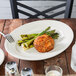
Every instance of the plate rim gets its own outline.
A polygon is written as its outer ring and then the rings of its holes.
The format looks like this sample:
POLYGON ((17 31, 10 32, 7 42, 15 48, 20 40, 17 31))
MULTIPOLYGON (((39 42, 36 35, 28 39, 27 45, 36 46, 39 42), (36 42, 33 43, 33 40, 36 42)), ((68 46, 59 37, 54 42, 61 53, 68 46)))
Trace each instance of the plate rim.
POLYGON ((1 48, 0 49, 0 53, 1 51, 3 55, 3 59, 1 63, 0 64, 1 66, 2 64, 3 63, 5 58, 5 54, 1 48))
POLYGON ((26 59, 18 56, 16 56, 10 53, 5 45, 6 45, 6 41, 7 41, 6 39, 4 45, 7 52, 11 55, 19 59, 24 60, 33 61, 37 61, 47 59, 54 57, 60 54, 64 51, 70 46, 74 38, 74 33, 71 27, 69 26, 68 26, 69 25, 65 23, 60 21, 54 20, 38 20, 36 21, 35 21, 24 24, 17 28, 13 31, 9 34, 11 34, 17 29, 21 27, 26 25, 27 24, 34 23, 32 22, 44 21, 54 21, 59 22, 65 24, 70 28, 72 32, 72 41, 71 40, 68 46, 68 47, 61 51, 56 53, 56 54, 49 57, 38 59, 32 59, 34 60, 30 59, 26 59))

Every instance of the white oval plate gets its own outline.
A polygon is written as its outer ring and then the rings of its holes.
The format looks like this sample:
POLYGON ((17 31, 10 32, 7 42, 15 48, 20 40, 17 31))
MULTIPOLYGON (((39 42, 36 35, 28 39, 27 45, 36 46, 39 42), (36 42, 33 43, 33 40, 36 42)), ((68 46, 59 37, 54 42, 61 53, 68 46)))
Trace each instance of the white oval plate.
POLYGON ((68 48, 72 41, 74 36, 72 29, 66 24, 59 21, 53 20, 38 20, 40 21, 35 21, 30 23, 24 24, 24 25, 19 27, 12 32, 10 33, 14 39, 16 41, 13 43, 9 43, 6 39, 5 42, 5 48, 8 53, 17 58, 24 60, 32 60, 30 61, 35 60, 41 60, 53 57, 61 53, 67 48, 68 48), (20 47, 17 45, 17 41, 20 39, 20 35, 22 34, 26 34, 37 33, 42 31, 48 27, 49 26, 51 26, 51 30, 54 29, 59 32, 60 38, 57 40, 55 40, 55 45, 54 49, 50 51, 45 53, 41 53, 36 50, 35 48, 31 48, 31 49, 25 51, 20 47))
POLYGON ((0 51, 0 65, 3 63, 5 55, 4 54, 3 50, 1 48, 0 51))

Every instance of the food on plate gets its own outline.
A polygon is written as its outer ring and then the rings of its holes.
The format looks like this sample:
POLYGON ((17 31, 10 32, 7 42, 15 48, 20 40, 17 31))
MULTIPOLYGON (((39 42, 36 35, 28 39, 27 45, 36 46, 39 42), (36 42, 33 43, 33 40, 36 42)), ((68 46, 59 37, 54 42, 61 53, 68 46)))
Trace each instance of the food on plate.
POLYGON ((45 29, 44 31, 41 32, 41 33, 33 33, 33 34, 23 34, 19 36, 22 38, 20 40, 18 40, 18 45, 21 46, 24 50, 29 49, 33 47, 35 47, 39 52, 44 52, 44 51, 46 52, 52 50, 54 48, 54 39, 58 39, 59 35, 57 32, 55 32, 55 30, 50 30, 50 26, 45 29), (43 50, 40 50, 41 47, 43 46, 43 43, 44 43, 44 47, 42 48, 43 50), (37 41, 41 40, 41 43, 40 46, 38 45, 40 42, 37 41), (36 45, 37 45, 37 48, 36 45), (51 47, 49 48, 49 47, 51 47), (42 44, 42 45, 41 44, 42 44), (39 47, 38 46, 39 46, 39 47), (46 47, 45 46, 46 46, 46 47), (45 48, 44 48, 45 47, 45 48), (46 48, 46 49, 45 48, 46 48))
POLYGON ((21 35, 21 40, 18 40, 18 45, 21 46, 21 44, 24 49, 27 48, 26 49, 30 48, 30 45, 33 45, 33 41, 39 36, 45 34, 47 31, 48 30, 51 28, 49 27, 47 28, 43 31, 41 33, 35 34, 21 35), (24 47, 25 47, 26 48, 24 48, 24 47))
POLYGON ((54 39, 50 36, 49 36, 46 34, 39 36, 34 40, 34 46, 36 49, 37 50, 40 52, 47 52, 53 49, 54 47, 54 39))

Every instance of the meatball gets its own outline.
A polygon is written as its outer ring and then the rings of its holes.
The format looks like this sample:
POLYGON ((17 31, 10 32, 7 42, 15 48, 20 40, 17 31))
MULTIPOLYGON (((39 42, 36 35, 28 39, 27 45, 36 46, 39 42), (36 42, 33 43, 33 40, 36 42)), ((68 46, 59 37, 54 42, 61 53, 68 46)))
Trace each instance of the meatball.
POLYGON ((51 37, 45 34, 44 35, 38 36, 34 41, 34 46, 36 49, 37 50, 40 52, 47 52, 53 49, 54 47, 54 39, 51 37))

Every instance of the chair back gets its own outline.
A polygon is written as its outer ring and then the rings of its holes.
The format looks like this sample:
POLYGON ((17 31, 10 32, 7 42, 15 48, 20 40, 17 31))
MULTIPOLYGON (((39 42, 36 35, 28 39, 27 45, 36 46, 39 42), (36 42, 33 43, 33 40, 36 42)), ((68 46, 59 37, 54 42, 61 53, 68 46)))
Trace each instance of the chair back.
MULTIPOLYGON (((10 0, 11 7, 12 15, 13 18, 19 18, 19 13, 23 14, 27 16, 29 17, 27 18, 39 18, 39 16, 43 16, 43 18, 53 18, 64 13, 64 18, 70 18, 71 16, 72 8, 73 4, 73 0, 47 0, 50 1, 63 1, 65 2, 58 5, 56 5, 47 9, 43 11, 40 11, 36 9, 25 4, 20 3, 20 1, 27 1, 29 0, 10 0), (66 7, 66 8, 54 13, 50 15, 47 14, 48 12, 53 11, 60 8, 64 7, 65 5, 66 7), (23 7, 21 8, 25 8, 35 13, 35 14, 30 13, 26 11, 19 9, 18 6, 23 7)), ((48 1, 46 0, 39 0, 42 1, 48 1)), ((33 0, 31 0, 28 1, 32 1, 33 0)), ((34 0, 36 1, 38 0, 34 0)))

